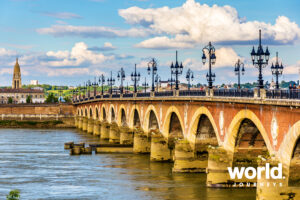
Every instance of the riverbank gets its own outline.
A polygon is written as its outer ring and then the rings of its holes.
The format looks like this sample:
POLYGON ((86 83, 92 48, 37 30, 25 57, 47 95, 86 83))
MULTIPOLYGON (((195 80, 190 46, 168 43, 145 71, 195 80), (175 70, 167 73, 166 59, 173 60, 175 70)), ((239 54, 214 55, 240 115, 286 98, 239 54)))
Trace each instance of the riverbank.
POLYGON ((42 121, 26 120, 22 121, 16 120, 0 120, 0 128, 50 128, 75 128, 75 127, 71 122, 70 124, 70 120, 48 120, 42 121))

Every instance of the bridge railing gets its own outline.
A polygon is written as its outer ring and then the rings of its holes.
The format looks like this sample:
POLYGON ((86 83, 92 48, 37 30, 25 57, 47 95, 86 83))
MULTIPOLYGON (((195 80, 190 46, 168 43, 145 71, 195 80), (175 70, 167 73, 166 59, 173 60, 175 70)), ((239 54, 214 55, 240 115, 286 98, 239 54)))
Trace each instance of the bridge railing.
POLYGON ((206 96, 206 91, 204 90, 180 90, 179 92, 179 96, 206 96))
POLYGON ((213 91, 213 95, 215 96, 228 97, 254 97, 254 91, 251 89, 214 89, 213 91))
POLYGON ((286 90, 288 89, 284 90, 282 89, 276 90, 276 89, 274 90, 267 90, 266 93, 266 98, 273 99, 300 99, 300 89, 294 89, 286 90))
POLYGON ((125 93, 127 94, 123 94, 123 98, 132 98, 133 97, 133 93, 125 93))
POLYGON ((155 92, 154 95, 156 97, 163 97, 170 96, 174 96, 174 95, 173 91, 162 91, 160 92, 155 92))
POLYGON ((135 96, 140 97, 150 97, 151 95, 151 93, 149 92, 145 92, 147 93, 137 93, 137 95, 135 96))

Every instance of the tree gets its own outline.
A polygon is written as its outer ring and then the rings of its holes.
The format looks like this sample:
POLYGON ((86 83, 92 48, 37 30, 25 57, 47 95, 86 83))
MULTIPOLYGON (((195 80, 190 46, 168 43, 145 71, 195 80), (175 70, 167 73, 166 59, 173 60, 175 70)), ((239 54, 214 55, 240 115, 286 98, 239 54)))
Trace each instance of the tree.
POLYGON ((26 98, 26 103, 31 103, 32 101, 32 96, 30 95, 29 94, 26 98))
POLYGON ((45 101, 47 103, 54 103, 58 102, 58 98, 53 95, 55 94, 51 93, 47 96, 47 97, 45 101))
POLYGON ((13 103, 13 99, 14 98, 10 97, 8 99, 8 104, 12 104, 13 103))
POLYGON ((71 98, 68 96, 67 96, 64 98, 65 102, 70 103, 71 102, 71 98))
POLYGON ((6 197, 7 200, 19 200, 20 198, 20 191, 18 190, 11 190, 10 192, 6 197))

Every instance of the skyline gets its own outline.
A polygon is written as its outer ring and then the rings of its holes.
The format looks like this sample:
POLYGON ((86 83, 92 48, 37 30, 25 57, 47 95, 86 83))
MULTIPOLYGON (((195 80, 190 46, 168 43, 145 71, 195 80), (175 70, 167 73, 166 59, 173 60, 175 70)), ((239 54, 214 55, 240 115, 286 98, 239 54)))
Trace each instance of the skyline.
MULTIPOLYGON (((163 81, 170 78, 170 63, 175 60, 175 50, 179 50, 179 61, 183 61, 184 71, 179 79, 186 83, 185 74, 189 67, 194 71, 195 79, 193 83, 207 83, 205 76, 208 68, 207 63, 204 67, 201 61, 202 49, 210 40, 216 48, 217 63, 212 69, 216 74, 216 84, 225 83, 234 83, 238 80, 234 73, 234 65, 240 57, 245 63, 246 75, 241 78, 241 83, 257 81, 258 70, 250 62, 250 54, 253 44, 256 48, 258 44, 258 30, 262 29, 262 43, 264 47, 268 46, 271 54, 269 64, 264 71, 264 81, 271 81, 270 65, 275 62, 276 51, 280 52, 279 57, 285 68, 281 80, 299 80, 298 70, 300 65, 300 59, 297 54, 300 50, 300 16, 296 9, 300 3, 296 1, 285 2, 275 1, 265 1, 260 4, 261 8, 257 8, 258 1, 245 2, 235 1, 197 1, 191 0, 174 2, 169 0, 163 2, 142 0, 120 1, 98 0, 81 0, 71 4, 69 0, 61 1, 22 0, 1 1, 0 14, 0 76, 1 86, 11 85, 11 77, 16 57, 19 57, 23 83, 28 84, 33 79, 38 79, 41 84, 72 85, 76 86, 89 79, 94 80, 94 76, 103 73, 107 74, 113 69, 115 79, 121 67, 125 69, 127 77, 125 81, 131 83, 129 76, 134 69, 135 62, 143 78, 146 73, 146 63, 152 56, 158 60, 158 70, 163 81), (265 11, 267 5, 272 12, 265 11)), ((151 77, 146 75, 149 83, 151 77)))

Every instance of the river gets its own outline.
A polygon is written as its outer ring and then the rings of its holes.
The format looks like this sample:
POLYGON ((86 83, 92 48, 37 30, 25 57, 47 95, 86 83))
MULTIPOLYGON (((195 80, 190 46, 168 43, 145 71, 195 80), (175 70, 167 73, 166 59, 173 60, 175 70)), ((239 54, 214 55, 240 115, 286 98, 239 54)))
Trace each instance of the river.
POLYGON ((61 129, 57 130, 39 129, 0 129, 0 199, 4 199, 11 189, 19 189, 21 192, 21 199, 36 200, 80 200, 108 200, 112 199, 145 200, 155 199, 164 200, 194 199, 207 200, 254 200, 256 191, 253 189, 210 189, 205 186, 206 178, 206 174, 176 174, 172 173, 172 164, 168 163, 154 163, 149 161, 149 155, 119 154, 99 154, 75 156, 70 156, 68 150, 64 150, 64 143, 70 141, 90 143, 97 143, 97 138, 85 134, 74 129, 61 129))

